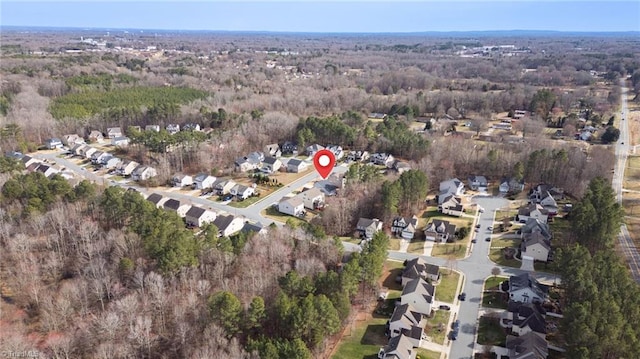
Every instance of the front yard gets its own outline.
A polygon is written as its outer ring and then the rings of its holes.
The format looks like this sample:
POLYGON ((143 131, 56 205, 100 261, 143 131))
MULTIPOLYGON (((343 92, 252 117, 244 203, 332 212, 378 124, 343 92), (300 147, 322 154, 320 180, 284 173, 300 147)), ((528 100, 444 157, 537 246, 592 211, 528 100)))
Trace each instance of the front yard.
POLYGON ((447 325, 449 318, 451 314, 450 311, 436 310, 433 318, 429 318, 425 327, 425 334, 430 338, 432 342, 439 344, 443 344, 446 334, 448 330, 447 325))
POLYGON ((440 282, 436 287, 436 291, 435 296, 438 301, 449 303, 453 303, 455 298, 456 293, 460 276, 458 272, 450 271, 441 267, 440 272, 441 277, 440 282))
POLYGON ((486 316, 482 316, 479 320, 478 338, 477 340, 479 345, 486 345, 499 346, 504 347, 506 343, 506 331, 501 327, 499 322, 499 318, 493 318, 486 316))
POLYGON ((422 255, 424 253, 424 249, 425 241, 423 240, 413 239, 409 244, 407 251, 409 253, 413 253, 422 255))
POLYGON ((467 251, 467 241, 460 241, 456 243, 436 243, 432 250, 431 255, 435 257, 442 257, 447 258, 452 257, 458 259, 460 259, 464 257, 467 251))
POLYGON ((502 309, 507 309, 508 301, 509 300, 505 300, 505 293, 500 292, 498 285, 509 278, 501 276, 491 276, 485 280, 484 288, 483 289, 482 306, 484 307, 502 309), (491 292, 485 292, 487 291, 493 291, 491 292))
MULTIPOLYGON (((300 225, 304 223, 306 218, 299 218, 284 214, 279 212, 277 208, 271 206, 264 209, 266 210, 261 211, 261 214, 266 217, 280 222, 285 223, 289 220, 296 224, 296 225, 300 225)), ((309 216, 309 214, 306 215, 309 216)))
POLYGON ((416 351, 417 355, 416 354, 416 359, 439 359, 441 354, 440 352, 436 352, 429 350, 421 348, 415 348, 414 350, 416 351))

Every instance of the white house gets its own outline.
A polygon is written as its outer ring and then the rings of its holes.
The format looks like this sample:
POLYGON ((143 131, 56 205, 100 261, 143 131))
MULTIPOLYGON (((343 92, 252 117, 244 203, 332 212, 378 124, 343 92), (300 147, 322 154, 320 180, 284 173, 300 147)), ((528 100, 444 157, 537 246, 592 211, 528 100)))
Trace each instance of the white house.
POLYGON ((310 209, 317 209, 323 205, 325 200, 325 196, 323 192, 318 188, 315 187, 308 190, 302 192, 297 196, 300 196, 304 204, 304 207, 310 209))
POLYGON ((440 196, 445 196, 449 195, 460 196, 464 193, 464 183, 456 178, 454 178, 441 182, 439 186, 440 196))
POLYGON ((485 176, 477 176, 473 175, 475 176, 470 176, 468 180, 469 184, 469 186, 472 190, 481 191, 486 191, 488 186, 488 182, 485 176))
POLYGON ((177 213, 181 218, 185 218, 186 214, 191 207, 192 206, 188 204, 175 199, 170 199, 165 202, 163 206, 165 210, 173 211, 177 213))
POLYGON ((280 151, 280 146, 276 143, 272 144, 269 144, 264 147, 264 151, 263 151, 266 155, 277 158, 281 157, 282 153, 281 149, 280 151))
POLYGON ((126 160, 122 162, 116 167, 116 173, 120 175, 121 176, 130 176, 136 168, 140 166, 137 162, 129 160, 126 160))
POLYGON ((43 173, 44 176, 49 178, 50 177, 54 174, 59 173, 59 170, 56 169, 51 166, 44 164, 39 164, 41 165, 37 166, 36 171, 39 172, 43 173))
POLYGON ((548 214, 542 205, 533 203, 528 204, 518 209, 518 213, 516 217, 516 220, 521 223, 525 223, 531 218, 536 218, 539 222, 543 223, 547 223, 548 218, 548 214))
POLYGON ((167 132, 172 135, 177 133, 180 132, 180 125, 178 124, 168 124, 166 127, 167 132))
POLYGON ((337 145, 328 145, 327 148, 329 151, 333 153, 336 160, 336 161, 341 160, 344 156, 344 152, 342 147, 337 145))
POLYGON ((146 125, 145 127, 145 131, 152 131, 159 132, 160 130, 160 126, 158 125, 146 125))
POLYGON ((261 170, 264 172, 269 173, 277 172, 281 167, 282 166, 282 162, 278 159, 274 157, 265 157, 264 161, 262 163, 263 166, 261 170))
POLYGON ((153 167, 145 166, 139 166, 132 172, 131 176, 134 181, 144 181, 156 176, 157 176, 157 172, 153 167))
POLYGON ((114 156, 112 156, 108 158, 103 160, 102 162, 102 166, 107 169, 112 170, 110 169, 114 169, 123 161, 119 158, 114 156))
POLYGON ((395 163, 395 159, 391 154, 383 153, 375 153, 370 156, 370 161, 377 165, 383 165, 388 168, 391 168, 395 163))
POLYGON ((45 147, 50 150, 55 149, 61 149, 63 146, 63 144, 61 140, 57 138, 52 138, 45 140, 45 147))
POLYGON ((417 355, 417 352, 413 350, 413 344, 409 338, 405 335, 400 335, 390 339, 387 345, 380 349, 378 356, 379 359, 415 359, 417 355))
POLYGON ((97 151, 93 153, 91 157, 91 162, 95 165, 102 163, 102 162, 105 158, 113 156, 110 153, 101 151, 97 151))
POLYGON ((357 224, 356 229, 360 234, 362 238, 371 239, 377 232, 382 230, 383 222, 376 218, 371 219, 365 218, 360 218, 357 224))
POLYGON ((520 248, 521 250, 522 256, 527 256, 532 258, 538 261, 547 262, 551 248, 551 243, 542 233, 538 232, 532 232, 524 235, 520 248))
POLYGON ((237 184, 228 192, 232 195, 235 196, 239 199, 243 200, 248 198, 252 196, 255 192, 255 187, 251 186, 246 186, 238 184, 237 184))
POLYGON ((172 183, 174 187, 179 187, 192 186, 194 182, 192 176, 188 175, 181 174, 177 174, 172 177, 172 183))
POLYGON ((120 127, 114 127, 112 128, 108 128, 107 131, 107 137, 111 139, 124 136, 123 135, 123 133, 120 127))
POLYGON ((101 143, 104 141, 104 137, 102 133, 101 132, 96 130, 92 130, 89 135, 88 138, 90 141, 94 142, 101 143))
POLYGON ((526 303, 543 303, 547 300, 548 287, 541 284, 533 277, 528 273, 524 273, 516 276, 511 276, 509 279, 509 296, 511 301, 526 303))
POLYGON ((315 145, 311 145, 306 148, 306 152, 308 156, 313 156, 319 151, 324 149, 326 148, 318 144, 313 144, 315 145))
POLYGON ((401 305, 408 304, 415 308, 419 312, 425 315, 430 315, 435 295, 435 287, 430 284, 421 278, 417 278, 408 282, 404 287, 401 296, 401 305))
POLYGON ((307 163, 299 159, 293 158, 291 158, 287 163, 287 171, 289 172, 298 173, 302 172, 306 170, 308 166, 307 163))
POLYGON ((165 202, 170 199, 168 197, 164 197, 161 195, 157 193, 152 193, 145 199, 155 205, 158 208, 162 208, 165 202))
POLYGON ((239 172, 244 172, 251 171, 257 169, 260 163, 258 162, 253 161, 250 159, 246 157, 243 157, 236 159, 234 163, 235 167, 235 170, 239 172))
POLYGON ((414 215, 413 217, 409 218, 400 217, 396 217, 393 221, 391 229, 391 232, 396 235, 408 240, 413 239, 415 234, 418 223, 418 218, 414 215))
POLYGON ((235 181, 231 180, 217 179, 213 185, 213 187, 215 191, 218 195, 224 195, 229 193, 232 188, 236 186, 236 185, 235 181))
POLYGON ((81 155, 87 159, 91 159, 94 153, 98 152, 98 150, 97 149, 93 147, 87 146, 87 147, 79 151, 81 155))
POLYGON ((63 144, 69 147, 72 147, 79 144, 85 144, 85 142, 84 138, 83 138, 77 134, 68 134, 63 136, 62 140, 63 144))
POLYGON ((297 217, 304 215, 304 204, 301 198, 297 196, 289 198, 283 198, 278 204, 278 211, 282 213, 297 217))
POLYGON ((130 139, 128 137, 120 136, 121 137, 116 137, 112 139, 112 145, 118 147, 127 147, 129 144, 130 143, 130 139))
POLYGON ((456 226, 447 221, 433 219, 425 228, 424 232, 426 240, 429 240, 437 242, 444 242, 451 241, 455 238, 456 226))
POLYGON ((459 197, 450 194, 446 196, 439 196, 438 199, 439 202, 438 209, 441 213, 453 216, 461 217, 464 213, 464 207, 462 203, 462 199, 459 197))
POLYGON ((195 189, 200 189, 200 190, 208 188, 212 188, 213 185, 216 180, 216 177, 211 176, 205 173, 200 173, 193 177, 193 183, 195 187, 195 189))
POLYGON ((214 222, 216 218, 216 213, 196 206, 192 206, 186 213, 185 220, 188 226, 201 227, 208 223, 214 222))
POLYGON ((213 223, 219 230, 219 235, 227 237, 232 235, 238 232, 243 228, 244 224, 243 220, 241 218, 230 215, 221 215, 217 216, 213 223))

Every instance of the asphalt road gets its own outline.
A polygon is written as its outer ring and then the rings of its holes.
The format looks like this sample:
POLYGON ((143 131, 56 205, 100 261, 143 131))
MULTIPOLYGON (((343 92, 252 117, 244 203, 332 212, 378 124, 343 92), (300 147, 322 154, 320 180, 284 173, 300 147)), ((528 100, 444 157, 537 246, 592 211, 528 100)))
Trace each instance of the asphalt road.
MULTIPOLYGON (((618 202, 622 203, 622 192, 624 180, 624 175, 628 154, 630 147, 630 141, 628 125, 629 118, 626 95, 628 90, 625 85, 625 80, 621 79, 622 94, 621 98, 621 117, 625 121, 620 121, 620 137, 615 146, 615 151, 616 161, 614 169, 614 174, 612 183, 613 187, 616 192, 618 202)), ((626 224, 622 224, 619 236, 619 244, 629 266, 632 276, 636 282, 640 283, 640 252, 631 238, 628 230, 626 224)))

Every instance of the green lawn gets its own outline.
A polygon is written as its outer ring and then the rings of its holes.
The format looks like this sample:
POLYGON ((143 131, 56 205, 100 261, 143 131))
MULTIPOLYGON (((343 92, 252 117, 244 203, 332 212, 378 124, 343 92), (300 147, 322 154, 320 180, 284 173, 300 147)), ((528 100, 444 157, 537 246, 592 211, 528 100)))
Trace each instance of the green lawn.
POLYGON ((490 276, 492 277, 488 277, 485 281, 483 290, 490 290, 499 289, 498 286, 503 281, 508 279, 508 277, 502 276, 490 276))
POLYGON ((261 199, 263 197, 258 196, 254 196, 249 198, 242 201, 233 201, 228 204, 230 207, 241 208, 245 208, 255 203, 261 199))
POLYGON ((296 225, 300 225, 304 223, 302 219, 281 213, 276 209, 278 208, 272 207, 270 206, 261 212, 261 214, 271 219, 285 223, 289 220, 293 221, 296 225))
POLYGON ((390 250, 397 251, 400 249, 400 239, 396 238, 390 238, 389 243, 388 249, 390 250))
MULTIPOLYGON (((403 262, 388 260, 384 263, 383 273, 382 276, 383 280, 382 282, 382 286, 391 290, 402 291, 402 287, 401 283, 396 282, 395 279, 402 274, 402 270, 404 267, 403 262)), ((391 293, 388 294, 391 295, 391 293)))
POLYGON ((515 259, 506 259, 503 254, 501 249, 491 249, 490 252, 489 256, 490 260, 491 260, 497 264, 510 267, 516 268, 520 268, 521 266, 521 262, 515 259))
POLYGON ((447 331, 447 324, 451 315, 450 311, 436 310, 433 318, 429 318, 426 325, 425 329, 425 333, 430 337, 432 342, 439 344, 443 344, 447 331))
POLYGON ((461 241, 458 243, 436 243, 432 250, 431 255, 435 257, 442 257, 446 258, 451 257, 458 259, 463 258, 467 251, 467 245, 466 241, 461 241))
POLYGON ((436 352, 429 350, 421 348, 415 348, 414 350, 416 351, 417 355, 416 354, 416 359, 439 359, 441 354, 440 352, 436 352))
POLYGON ((456 293, 460 276, 458 272, 452 271, 449 274, 449 270, 445 269, 441 269, 440 272, 441 278, 440 282, 436 287, 436 300, 448 303, 453 303, 455 298, 456 293))
POLYGON ((503 293, 491 292, 493 293, 483 293, 482 306, 490 308, 503 309, 508 309, 508 302, 503 299, 503 293))
POLYGON ((479 319, 478 340, 478 344, 483 345, 491 345, 504 347, 506 340, 506 334, 505 330, 501 327, 500 328, 499 319, 491 318, 484 316, 479 319))
POLYGON ((332 359, 344 359, 377 358, 377 354, 380 348, 388 343, 388 339, 384 334, 385 324, 388 318, 372 318, 366 321, 357 323, 355 329, 343 337, 338 349, 332 359))
POLYGON ((491 241, 491 247, 511 247, 515 248, 519 247, 521 239, 512 239, 499 237, 495 238, 494 236, 491 241))
POLYGON ((535 271, 546 272, 548 273, 561 274, 560 269, 556 266, 554 262, 539 262, 535 261, 534 266, 535 271))
POLYGON ((417 240, 413 239, 410 243, 407 249, 407 253, 412 253, 423 254, 425 241, 423 240, 417 240))

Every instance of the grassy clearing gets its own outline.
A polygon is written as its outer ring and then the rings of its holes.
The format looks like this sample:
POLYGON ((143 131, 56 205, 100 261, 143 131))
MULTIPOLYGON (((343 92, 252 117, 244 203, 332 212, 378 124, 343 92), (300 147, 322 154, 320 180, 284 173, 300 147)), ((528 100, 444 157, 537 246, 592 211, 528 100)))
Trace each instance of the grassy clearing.
POLYGON ((508 277, 502 276, 490 276, 492 277, 488 277, 485 281, 483 290, 498 290, 499 288, 498 289, 499 284, 508 279, 508 277))
POLYGON ((382 279, 381 285, 389 290, 402 291, 402 287, 401 283, 396 283, 395 279, 402 274, 404 266, 402 262, 387 260, 384 264, 383 273, 381 277, 382 279))
POLYGON ((279 172, 269 175, 269 177, 275 179, 279 182, 286 186, 287 185, 306 175, 311 169, 312 171, 312 167, 307 167, 307 169, 303 171, 298 173, 288 172, 279 172))
POLYGON ((400 248, 400 239, 396 238, 390 238, 388 248, 389 250, 398 251, 400 248))
POLYGON ((435 257, 442 257, 447 258, 452 257, 458 259, 462 258, 465 256, 467 249, 467 245, 465 241, 461 241, 457 243, 436 243, 433 248, 431 255, 435 257))
POLYGON ((293 221, 296 225, 300 225, 304 224, 305 221, 299 218, 298 218, 281 213, 274 207, 268 207, 260 213, 262 214, 262 215, 268 218, 281 222, 286 223, 288 219, 289 220, 293 221))
POLYGON ((448 311, 436 310, 433 318, 429 318, 426 325, 425 329, 425 333, 430 337, 432 342, 439 344, 443 344, 447 331, 447 324, 449 320, 451 313, 448 311))
POLYGON ((499 222, 503 221, 504 218, 508 218, 510 221, 514 221, 514 219, 518 212, 517 210, 497 210, 495 214, 495 221, 499 222))
POLYGON ((519 239, 514 239, 498 237, 499 238, 492 238, 491 243, 491 247, 496 247, 500 248, 505 247, 514 247, 514 248, 519 246, 521 240, 519 239))
POLYGON ((506 340, 506 333, 503 328, 501 328, 499 323, 499 319, 491 318, 484 316, 479 319, 478 340, 478 344, 483 345, 488 345, 499 346, 504 347, 506 340))
POLYGON ((349 237, 343 236, 338 238, 342 241, 351 242, 349 243, 359 244, 361 241, 361 239, 353 237, 349 237))
POLYGON ((388 339, 384 334, 384 330, 385 324, 388 318, 371 318, 365 321, 357 322, 355 328, 351 328, 350 333, 348 329, 347 334, 343 337, 338 349, 332 358, 334 359, 377 358, 378 349, 387 344, 388 339))
POLYGON ((630 192, 623 192, 622 201, 622 205, 625 211, 626 216, 636 217, 640 217, 640 193, 630 192))
POLYGON ((460 274, 454 271, 449 272, 449 270, 441 269, 440 274, 441 277, 440 282, 436 287, 436 300, 449 303, 453 303, 458 286, 460 274))

